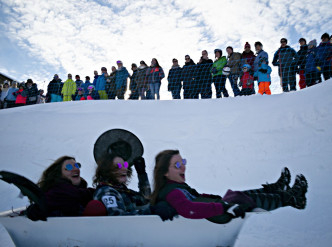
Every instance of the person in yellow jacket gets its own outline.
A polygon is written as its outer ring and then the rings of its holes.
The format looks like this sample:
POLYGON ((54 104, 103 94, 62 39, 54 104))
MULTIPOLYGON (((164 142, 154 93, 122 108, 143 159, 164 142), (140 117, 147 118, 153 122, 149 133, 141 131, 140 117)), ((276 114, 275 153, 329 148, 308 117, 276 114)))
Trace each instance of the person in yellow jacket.
POLYGON ((76 84, 72 79, 72 75, 70 74, 68 74, 68 78, 64 83, 61 93, 63 96, 63 101, 70 101, 72 100, 72 96, 75 95, 77 87, 76 88, 76 84))

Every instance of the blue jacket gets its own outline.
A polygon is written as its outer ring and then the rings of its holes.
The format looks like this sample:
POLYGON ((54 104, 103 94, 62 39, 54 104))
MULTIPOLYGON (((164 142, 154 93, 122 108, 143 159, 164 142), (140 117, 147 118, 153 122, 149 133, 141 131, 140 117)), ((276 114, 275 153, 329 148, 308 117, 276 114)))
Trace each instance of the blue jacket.
POLYGON ((94 84, 89 81, 85 81, 87 82, 81 84, 81 86, 84 90, 84 96, 86 96, 89 92, 88 93, 88 88, 91 84, 92 85, 94 84))
POLYGON ((93 84, 96 88, 97 82, 99 75, 95 75, 94 77, 93 84))
POLYGON ((262 58, 266 58, 267 62, 268 60, 268 53, 263 50, 260 50, 257 54, 257 55, 254 61, 254 66, 253 71, 257 72, 255 71, 257 71, 259 67, 259 63, 262 58))
POLYGON ((116 88, 117 89, 118 89, 122 87, 122 86, 126 86, 127 84, 127 78, 131 76, 130 75, 126 68, 125 67, 121 67, 123 68, 117 70, 116 77, 116 82, 115 80, 116 88))
POLYGON ((285 46, 287 47, 281 47, 275 52, 274 57, 272 63, 274 66, 278 66, 279 68, 292 67, 295 69, 296 65, 297 67, 298 60, 298 56, 295 50, 289 46, 285 46))
POLYGON ((305 70, 305 74, 306 73, 318 72, 317 68, 318 64, 317 52, 317 48, 315 47, 311 49, 308 49, 308 52, 306 56, 305 70))
POLYGON ((18 88, 14 88, 10 87, 8 90, 7 95, 5 98, 6 100, 10 101, 14 101, 16 100, 16 96, 12 93, 16 93, 14 92, 18 91, 18 88))
POLYGON ((318 66, 324 67, 328 67, 328 69, 330 69, 332 57, 332 45, 329 41, 327 42, 322 42, 317 48, 317 58, 318 66))
POLYGON ((95 90, 99 91, 104 90, 105 90, 106 80, 104 72, 102 75, 99 75, 96 83, 95 90))
POLYGON ((254 76, 258 78, 258 85, 261 82, 271 82, 271 77, 270 75, 272 71, 271 67, 269 65, 261 63, 259 66, 257 71, 255 71, 254 76), (263 72, 260 70, 265 70, 268 72, 263 72))

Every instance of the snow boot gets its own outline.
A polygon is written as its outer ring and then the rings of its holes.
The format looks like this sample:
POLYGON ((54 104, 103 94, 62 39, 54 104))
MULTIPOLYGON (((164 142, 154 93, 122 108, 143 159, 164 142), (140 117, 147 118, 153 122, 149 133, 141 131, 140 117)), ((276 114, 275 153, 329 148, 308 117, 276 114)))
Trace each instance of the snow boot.
POLYGON ((262 184, 264 192, 269 193, 274 193, 281 190, 284 191, 286 191, 290 189, 290 188, 289 184, 291 179, 291 175, 289 169, 286 167, 285 166, 282 170, 280 178, 277 181, 277 182, 270 184, 262 184))
POLYGON ((282 198, 284 206, 291 206, 298 209, 304 209, 306 206, 306 197, 305 195, 308 189, 308 184, 306 178, 302 174, 298 175, 297 174, 293 187, 286 191, 281 191, 279 192, 282 198))

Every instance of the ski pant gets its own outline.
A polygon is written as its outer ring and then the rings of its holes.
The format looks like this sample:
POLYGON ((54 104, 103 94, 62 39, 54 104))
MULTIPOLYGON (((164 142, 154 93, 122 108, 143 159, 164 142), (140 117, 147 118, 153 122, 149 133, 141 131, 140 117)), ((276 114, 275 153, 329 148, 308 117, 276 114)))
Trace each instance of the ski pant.
POLYGON ((247 96, 255 94, 255 93, 254 89, 250 88, 242 88, 239 94, 239 95, 243 96, 247 96))
POLYGON ((182 85, 180 84, 172 86, 171 91, 173 100, 174 99, 181 99, 180 94, 181 89, 182 85))
POLYGON ((53 94, 51 94, 51 102, 62 102, 62 98, 61 95, 53 94))
POLYGON ((306 79, 304 70, 300 70, 299 73, 300 80, 299 81, 299 85, 300 89, 306 88, 306 79))
POLYGON ((64 103, 66 101, 72 101, 72 95, 64 95, 63 98, 64 103))
POLYGON ((240 91, 237 84, 238 79, 238 75, 234 74, 231 74, 226 77, 229 79, 234 95, 234 97, 238 96, 240 93, 240 91))
POLYGON ((108 98, 108 96, 105 90, 98 90, 99 95, 101 100, 107 100, 108 98))
POLYGON ((320 73, 315 71, 311 72, 306 72, 306 85, 309 87, 314 85, 320 82, 320 73))
POLYGON ((281 79, 283 92, 296 91, 296 80, 295 71, 293 66, 288 66, 290 67, 279 67, 279 75, 281 79))
POLYGON ((226 82, 226 76, 222 75, 218 75, 214 77, 213 76, 213 81, 216 91, 216 98, 222 98, 222 92, 224 95, 224 97, 229 97, 229 95, 227 90, 225 86, 226 82))
POLYGON ((265 94, 270 95, 271 95, 271 92, 269 86, 270 86, 270 82, 259 82, 259 91, 258 93, 262 95, 265 93, 265 94))
POLYGON ((269 211, 285 206, 283 203, 281 195, 277 193, 266 193, 263 188, 262 189, 258 189, 252 190, 242 191, 243 193, 247 195, 256 203, 256 207, 259 208, 269 211))

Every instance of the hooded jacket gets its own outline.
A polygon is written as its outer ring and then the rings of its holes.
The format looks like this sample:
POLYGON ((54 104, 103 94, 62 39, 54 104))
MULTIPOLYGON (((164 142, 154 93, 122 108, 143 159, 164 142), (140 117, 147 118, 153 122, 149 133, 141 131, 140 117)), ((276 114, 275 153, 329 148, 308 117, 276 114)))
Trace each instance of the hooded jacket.
POLYGON ((272 63, 274 66, 278 66, 280 70, 280 68, 285 68, 287 67, 292 68, 293 66, 294 70, 298 63, 298 56, 294 49, 287 45, 288 46, 282 47, 281 47, 275 52, 274 57, 272 63))
POLYGON ((222 75, 223 72, 222 71, 224 67, 227 63, 227 60, 225 56, 223 56, 221 57, 213 63, 211 70, 212 77, 218 76, 222 75))
POLYGON ((70 96, 75 95, 76 91, 77 87, 76 89, 76 83, 71 79, 69 79, 65 81, 62 89, 61 92, 64 96, 70 96))

